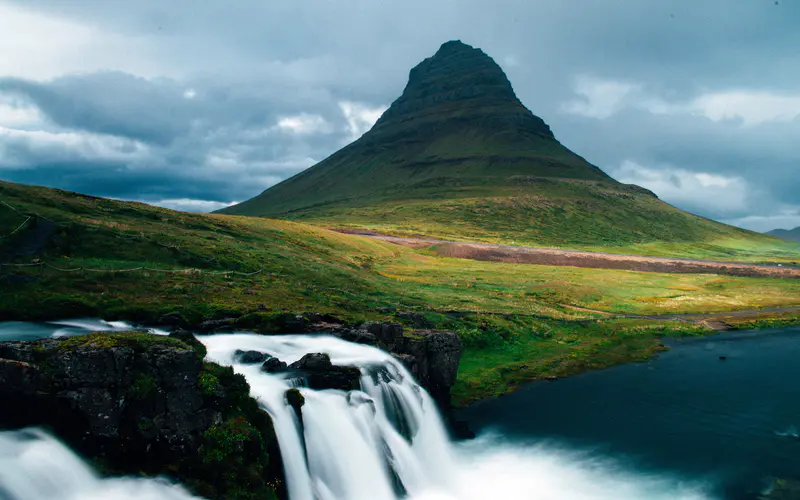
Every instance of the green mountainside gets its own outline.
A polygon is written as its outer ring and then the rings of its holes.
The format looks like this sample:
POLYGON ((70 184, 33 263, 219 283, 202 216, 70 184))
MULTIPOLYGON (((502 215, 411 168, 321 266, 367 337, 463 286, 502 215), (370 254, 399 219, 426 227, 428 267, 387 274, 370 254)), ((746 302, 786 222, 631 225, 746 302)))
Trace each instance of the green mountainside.
POLYGON ((781 229, 777 229, 767 232, 766 234, 777 237, 783 239, 796 242, 800 242, 800 226, 790 230, 781 229))
POLYGON ((220 213, 298 220, 322 226, 371 229, 399 235, 419 234, 457 240, 470 240, 534 246, 555 246, 660 255, 721 258, 762 256, 766 259, 797 258, 797 253, 774 238, 729 226, 678 210, 641 187, 621 184, 558 142, 546 123, 522 105, 503 71, 486 53, 455 40, 443 44, 437 53, 412 69, 404 92, 365 135, 311 168, 272 187, 246 202, 224 209, 220 213))

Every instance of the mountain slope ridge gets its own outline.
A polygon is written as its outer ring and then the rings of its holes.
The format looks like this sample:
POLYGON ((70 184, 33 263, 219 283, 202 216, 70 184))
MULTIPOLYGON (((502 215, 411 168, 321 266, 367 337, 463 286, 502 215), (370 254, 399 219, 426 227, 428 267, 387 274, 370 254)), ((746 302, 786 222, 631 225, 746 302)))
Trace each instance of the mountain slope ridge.
POLYGON ((726 258, 742 250, 767 253, 783 244, 774 239, 684 212, 660 200, 651 192, 638 186, 622 184, 561 144, 547 124, 522 104, 501 67, 484 52, 458 41, 450 41, 411 70, 406 88, 366 134, 319 163, 244 202, 219 211, 225 214, 260 216, 296 220, 327 227, 363 228, 396 235, 422 235, 454 240, 608 250, 620 246, 627 252, 693 257, 726 258))
POLYGON ((766 232, 765 234, 787 240, 796 242, 800 242, 800 227, 795 227, 797 228, 787 230, 785 229, 776 229, 766 232))

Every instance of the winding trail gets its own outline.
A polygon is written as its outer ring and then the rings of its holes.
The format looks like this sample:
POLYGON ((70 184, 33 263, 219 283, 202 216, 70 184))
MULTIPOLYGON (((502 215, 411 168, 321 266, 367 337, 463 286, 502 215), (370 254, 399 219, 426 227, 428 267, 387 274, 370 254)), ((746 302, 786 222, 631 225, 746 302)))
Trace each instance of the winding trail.
POLYGON ((615 269, 646 272, 716 274, 749 277, 768 277, 800 279, 800 266, 772 265, 674 258, 656 257, 561 249, 450 241, 417 237, 404 237, 392 236, 366 230, 332 229, 341 233, 368 237, 412 248, 428 248, 441 256, 469 259, 481 261, 607 269, 615 269))

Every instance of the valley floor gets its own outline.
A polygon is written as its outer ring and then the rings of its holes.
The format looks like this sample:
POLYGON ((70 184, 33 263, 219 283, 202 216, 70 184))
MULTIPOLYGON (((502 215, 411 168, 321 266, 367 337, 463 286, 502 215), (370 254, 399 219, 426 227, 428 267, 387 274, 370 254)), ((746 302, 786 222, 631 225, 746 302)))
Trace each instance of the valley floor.
POLYGON ((762 265, 752 263, 659 257, 574 250, 439 240, 435 239, 393 236, 374 232, 341 229, 336 231, 346 234, 355 234, 414 248, 427 248, 439 255, 449 257, 470 259, 482 261, 559 266, 568 266, 603 269, 617 269, 648 272, 687 273, 706 273, 739 276, 757 276, 791 278, 800 278, 800 268, 797 263, 762 265))

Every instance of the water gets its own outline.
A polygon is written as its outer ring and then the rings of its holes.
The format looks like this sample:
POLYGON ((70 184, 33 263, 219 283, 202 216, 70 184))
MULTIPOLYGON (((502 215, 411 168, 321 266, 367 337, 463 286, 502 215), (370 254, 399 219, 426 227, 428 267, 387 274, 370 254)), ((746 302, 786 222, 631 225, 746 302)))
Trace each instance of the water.
POLYGON ((794 327, 762 332, 745 332, 671 342, 671 350, 646 363, 625 365, 557 381, 531 384, 508 396, 475 405, 459 414, 479 432, 493 431, 511 440, 532 440, 575 449, 592 450, 597 456, 614 456, 640 471, 667 470, 714 485, 712 492, 722 498, 735 499, 753 498, 774 478, 800 478, 800 385, 800 328, 794 327))
MULTIPOLYGON (((118 321, 107 321, 90 318, 68 320, 38 323, 18 322, 0 322, 0 341, 17 340, 34 340, 47 337, 68 337, 95 332, 119 332, 132 330, 133 326, 129 323, 118 321)), ((151 333, 165 335, 169 333, 167 331, 153 328, 147 328, 151 333)))
POLYGON ((123 478, 101 479, 83 462, 59 441, 39 430, 0 432, 0 499, 9 500, 189 500, 194 498, 181 487, 163 480, 123 478))
MULTIPOLYGON (((794 329, 761 336, 724 336, 679 343, 674 350, 647 364, 628 365, 547 384, 534 384, 506 397, 480 404, 461 412, 480 434, 477 440, 455 443, 449 440, 431 399, 390 355, 376 349, 324 336, 267 336, 244 334, 202 336, 210 359, 231 365, 248 379, 252 393, 273 417, 286 469, 287 486, 292 500, 339 499, 484 500, 488 498, 551 500, 691 500, 738 498, 766 475, 791 476, 800 449, 796 434, 799 398, 789 382, 796 379, 800 340, 790 336, 794 329), (289 363, 310 352, 327 352, 335 364, 361 367, 363 392, 321 391, 300 388, 305 398, 302 425, 283 397, 286 390, 298 384, 294 379, 262 373, 258 366, 234 363, 233 354, 236 349, 265 351, 289 363)), ((6 481, 46 474, 36 462, 11 460, 1 466, 0 488, 6 487, 6 481)), ((142 497, 133 487, 164 487, 163 483, 122 483, 120 498, 142 497)), ((63 471, 61 463, 48 463, 47 474, 83 478, 63 471)), ((11 500, 48 497, 10 496, 11 500)), ((96 498, 89 493, 68 498, 96 498)))

